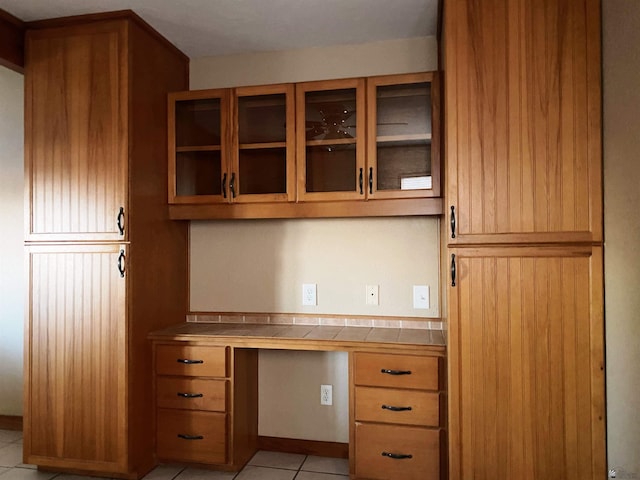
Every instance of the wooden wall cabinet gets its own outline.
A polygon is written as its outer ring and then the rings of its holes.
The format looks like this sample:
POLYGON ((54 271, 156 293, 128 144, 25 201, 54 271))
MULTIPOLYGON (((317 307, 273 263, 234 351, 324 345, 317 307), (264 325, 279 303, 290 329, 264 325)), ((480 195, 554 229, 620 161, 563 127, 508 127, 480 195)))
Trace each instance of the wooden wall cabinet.
POLYGON ((151 348, 146 339, 148 332, 183 320, 186 309, 186 289, 175 287, 187 280, 187 225, 169 221, 166 211, 166 92, 184 89, 188 83, 188 59, 131 11, 30 23, 26 38, 25 89, 26 269, 28 288, 25 327, 24 461, 40 467, 126 478, 140 478, 154 466, 154 417, 148 406, 152 404, 151 348))
POLYGON ((597 479, 606 477, 602 233, 600 0, 498 0, 489 2, 446 0, 444 5, 446 186, 448 262, 449 386, 450 480, 504 478, 532 479, 558 477, 572 480, 597 479))
POLYGON ((365 79, 351 79, 310 82, 296 84, 296 116, 298 197, 300 201, 364 199, 365 187, 365 128, 366 123, 365 106, 365 79))
POLYGON ((450 248, 456 263, 455 287, 449 286, 450 384, 450 439, 451 479, 482 478, 516 478, 526 480, 557 477, 569 480, 600 479, 605 477, 605 438, 603 292, 602 247, 524 247, 450 248))
POLYGON ((445 55, 447 138, 447 214, 455 217, 455 237, 448 238, 451 244, 590 242, 602 242, 602 205, 600 0, 545 0, 534 2, 507 0, 481 3, 463 0, 446 2, 445 55))
POLYGON ((171 93, 169 97, 169 202, 173 204, 219 204, 257 202, 286 202, 295 200, 295 177, 294 92, 292 83, 268 86, 194 91, 171 93))
POLYGON ((367 78, 367 199, 440 197, 440 99, 439 78, 437 72, 394 75, 367 78))
POLYGON ((440 181, 440 87, 437 72, 333 80, 219 90, 173 93, 169 101, 169 155, 170 159, 169 192, 170 214, 173 219, 344 217, 441 214, 440 181))

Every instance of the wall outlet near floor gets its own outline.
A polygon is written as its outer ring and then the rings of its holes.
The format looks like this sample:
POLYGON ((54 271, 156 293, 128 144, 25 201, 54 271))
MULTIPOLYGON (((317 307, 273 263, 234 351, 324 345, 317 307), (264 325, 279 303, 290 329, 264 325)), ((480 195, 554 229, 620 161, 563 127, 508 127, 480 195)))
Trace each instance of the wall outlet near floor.
POLYGON ((379 305, 379 285, 366 285, 366 305, 379 305))
POLYGON ((320 401, 321 405, 327 405, 331 406, 332 404, 332 385, 321 385, 321 397, 320 401))
POLYGON ((317 305, 317 299, 316 284, 302 284, 302 305, 309 306, 313 306, 317 305))
POLYGON ((621 468, 611 468, 608 472, 608 478, 613 479, 618 479, 616 480, 623 479, 621 480, 637 479, 640 477, 634 472, 630 472, 625 470, 621 468))

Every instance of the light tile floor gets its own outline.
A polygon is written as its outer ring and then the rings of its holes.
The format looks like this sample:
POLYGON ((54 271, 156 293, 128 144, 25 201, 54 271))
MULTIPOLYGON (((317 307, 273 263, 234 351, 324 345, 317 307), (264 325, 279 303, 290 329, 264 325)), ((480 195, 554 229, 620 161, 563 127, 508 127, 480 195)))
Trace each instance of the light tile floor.
MULTIPOLYGON (((160 465, 147 475, 143 480, 341 480, 348 479, 348 460, 340 459, 275 452, 258 451, 241 472, 232 473, 190 468, 174 465, 160 465)), ((0 430, 0 480, 84 480, 91 477, 43 472, 36 470, 35 466, 22 464, 22 433, 13 431, 0 430)))

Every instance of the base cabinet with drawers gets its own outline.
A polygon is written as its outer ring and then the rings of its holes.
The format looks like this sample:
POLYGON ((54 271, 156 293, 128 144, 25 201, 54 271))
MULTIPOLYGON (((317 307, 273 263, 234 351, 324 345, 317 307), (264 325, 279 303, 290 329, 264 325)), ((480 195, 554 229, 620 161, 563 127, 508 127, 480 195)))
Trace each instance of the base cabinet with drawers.
MULTIPOLYGON (((314 344, 310 346, 302 342, 283 347, 294 350, 349 350, 349 411, 350 433, 349 446, 350 478, 362 480, 446 480, 446 421, 445 364, 444 349, 432 349, 423 354, 421 350, 386 348, 383 353, 373 349, 314 344)), ((214 341, 158 340, 154 340, 155 390, 157 427, 156 444, 158 461, 204 465, 220 470, 239 471, 258 450, 258 351, 265 345, 243 341, 239 347, 214 341)), ((283 348, 282 344, 273 341, 265 348, 283 348)))
POLYGON ((257 350, 228 347, 186 344, 182 342, 171 344, 156 344, 154 349, 156 382, 155 387, 157 422, 156 449, 158 459, 162 461, 216 465, 223 470, 238 470, 248 461, 257 449, 257 350))
POLYGON ((391 479, 416 480, 432 480, 445 478, 446 465, 442 464, 442 455, 445 449, 444 373, 444 359, 436 356, 403 355, 355 352, 351 360, 352 410, 353 414, 352 427, 351 456, 356 478, 383 480, 391 479))

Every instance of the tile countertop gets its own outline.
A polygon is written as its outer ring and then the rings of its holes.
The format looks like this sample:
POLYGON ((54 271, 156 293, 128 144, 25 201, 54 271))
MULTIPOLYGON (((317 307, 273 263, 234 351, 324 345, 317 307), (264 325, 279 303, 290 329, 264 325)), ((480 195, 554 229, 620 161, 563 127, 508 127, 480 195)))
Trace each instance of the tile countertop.
POLYGON ((313 325, 295 325, 220 323, 201 323, 185 322, 149 334, 149 338, 156 341, 177 341, 200 342, 209 344, 226 345, 249 348, 260 348, 306 350, 344 351, 373 348, 377 350, 390 349, 408 351, 428 351, 444 354, 446 342, 443 330, 397 328, 329 326, 313 325))

